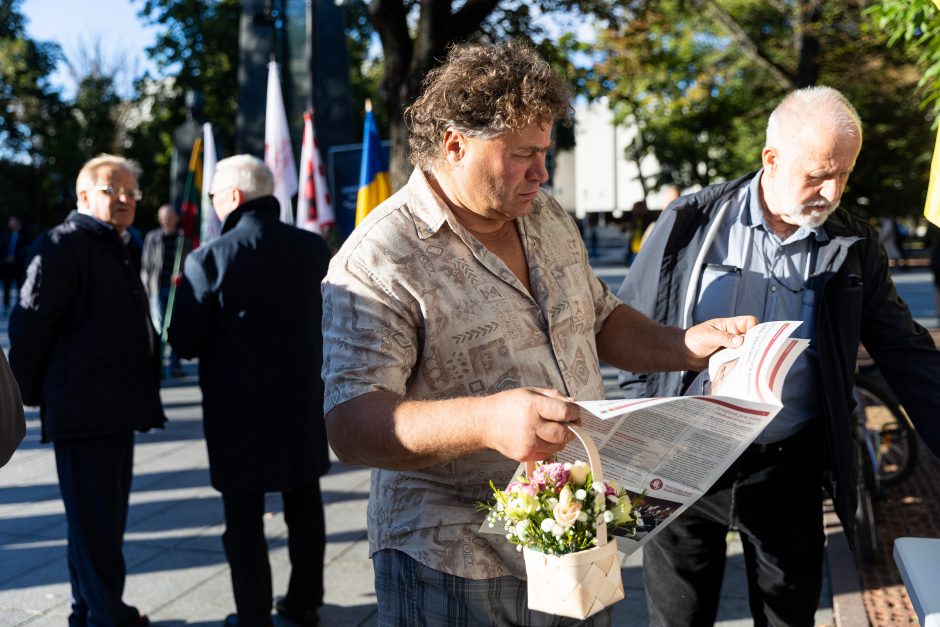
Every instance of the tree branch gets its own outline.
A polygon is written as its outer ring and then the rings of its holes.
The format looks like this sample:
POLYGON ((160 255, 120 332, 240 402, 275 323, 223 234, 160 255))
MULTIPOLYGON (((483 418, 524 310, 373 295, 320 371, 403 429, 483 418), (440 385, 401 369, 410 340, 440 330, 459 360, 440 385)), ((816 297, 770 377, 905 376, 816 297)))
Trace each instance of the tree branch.
POLYGON ((467 0, 461 9, 455 13, 452 22, 453 27, 450 33, 450 40, 455 41, 462 40, 479 30, 482 23, 495 9, 500 0, 467 0))
POLYGON ((732 39, 759 65, 769 72, 776 82, 786 91, 791 91, 797 88, 796 78, 790 71, 776 63, 767 56, 729 13, 719 6, 715 0, 699 0, 695 4, 703 5, 726 30, 732 39))

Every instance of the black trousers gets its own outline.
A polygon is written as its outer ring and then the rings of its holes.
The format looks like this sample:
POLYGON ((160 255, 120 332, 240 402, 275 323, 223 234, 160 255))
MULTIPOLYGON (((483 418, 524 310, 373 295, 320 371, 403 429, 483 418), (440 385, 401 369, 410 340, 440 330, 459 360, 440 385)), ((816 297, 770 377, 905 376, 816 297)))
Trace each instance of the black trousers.
MULTIPOLYGON (((273 595, 268 550, 264 532, 264 493, 244 494, 222 493, 226 522, 223 542, 230 567, 239 627, 260 627, 270 625, 273 595)), ((323 566, 325 547, 325 524, 319 482, 314 482, 296 489, 282 492, 285 521, 288 528, 288 552, 291 564, 291 575, 284 601, 292 610, 300 612, 317 610, 323 603, 323 566)))
POLYGON ((756 625, 812 626, 821 591, 824 542, 822 515, 822 429, 815 425, 780 443, 750 446, 705 495, 648 543, 643 550, 644 579, 651 625, 672 627, 713 625, 716 618, 725 563, 727 533, 730 527, 738 530, 743 544, 750 608, 756 625))
POLYGON ((55 441, 54 447, 59 483, 68 525, 68 563, 72 594, 72 612, 68 623, 74 627, 111 627, 127 624, 139 618, 138 610, 122 602, 126 573, 122 547, 127 517, 133 463, 134 435, 131 430, 120 434, 75 440, 55 441))

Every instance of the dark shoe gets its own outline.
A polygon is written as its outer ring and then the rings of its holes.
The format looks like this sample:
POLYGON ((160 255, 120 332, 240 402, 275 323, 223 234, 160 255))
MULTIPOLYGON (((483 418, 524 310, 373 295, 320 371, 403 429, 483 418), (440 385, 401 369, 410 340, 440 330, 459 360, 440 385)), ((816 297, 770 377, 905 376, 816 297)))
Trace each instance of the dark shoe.
MULTIPOLYGON (((238 627, 239 623, 237 614, 229 614, 224 620, 221 627, 238 627)), ((266 627, 273 627, 273 624, 269 622, 266 627)))
POLYGON ((279 615, 303 627, 316 627, 320 624, 318 610, 296 610, 288 606, 282 599, 276 602, 276 610, 279 615))
POLYGON ((139 615, 138 617, 127 624, 128 627, 149 627, 151 623, 149 619, 146 615, 139 615))

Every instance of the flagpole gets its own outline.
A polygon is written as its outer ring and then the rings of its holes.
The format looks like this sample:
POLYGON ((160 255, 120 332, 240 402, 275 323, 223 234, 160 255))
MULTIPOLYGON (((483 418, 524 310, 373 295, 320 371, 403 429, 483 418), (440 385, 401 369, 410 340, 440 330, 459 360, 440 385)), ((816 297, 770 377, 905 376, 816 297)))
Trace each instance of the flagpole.
MULTIPOLYGON (((187 235, 184 230, 183 234, 178 233, 169 293, 166 310, 164 313, 160 339, 160 352, 159 352, 161 372, 164 372, 163 359, 168 338, 168 332, 174 308, 177 285, 176 279, 179 275, 181 266, 185 239, 187 235)), ((194 173, 191 166, 190 172, 186 179, 183 198, 184 202, 188 202, 194 183, 194 173)), ((194 156, 201 146, 200 137, 194 143, 194 156)), ((191 155, 190 161, 191 165, 195 157, 191 155)), ((181 218, 183 213, 181 206, 181 218)), ((196 227, 194 218, 194 229, 196 227)))

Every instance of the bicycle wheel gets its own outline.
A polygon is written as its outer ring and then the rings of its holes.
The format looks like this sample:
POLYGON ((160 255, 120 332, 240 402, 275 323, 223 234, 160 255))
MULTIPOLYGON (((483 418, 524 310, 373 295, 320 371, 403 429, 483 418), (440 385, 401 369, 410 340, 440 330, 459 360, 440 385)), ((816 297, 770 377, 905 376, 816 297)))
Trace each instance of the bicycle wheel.
POLYGON ((888 487, 898 484, 910 475, 916 465, 918 450, 918 438, 906 413, 889 390, 863 375, 856 378, 856 389, 858 404, 857 411, 864 411, 867 435, 878 458, 878 463, 876 468, 878 483, 883 487, 888 487))
POLYGON ((859 473, 856 487, 858 500, 855 515, 854 544, 858 557, 863 564, 872 564, 878 561, 878 538, 875 517, 875 501, 871 491, 876 487, 870 464, 867 460, 868 456, 865 450, 865 442, 857 443, 859 462, 859 473))

